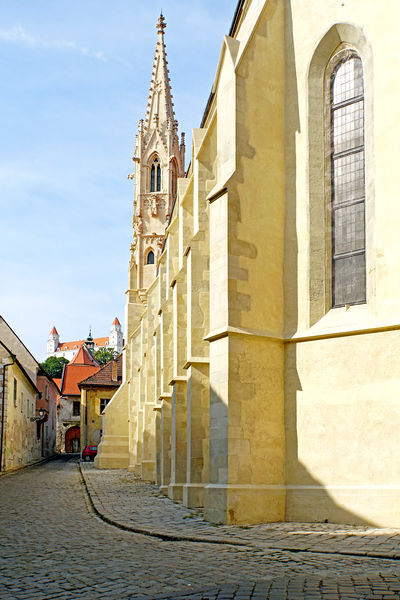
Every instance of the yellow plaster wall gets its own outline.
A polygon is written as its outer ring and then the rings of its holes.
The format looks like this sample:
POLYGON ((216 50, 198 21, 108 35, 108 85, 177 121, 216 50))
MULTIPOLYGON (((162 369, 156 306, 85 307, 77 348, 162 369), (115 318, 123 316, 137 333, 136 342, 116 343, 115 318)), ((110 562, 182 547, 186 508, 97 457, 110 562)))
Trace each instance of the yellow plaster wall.
POLYGON ((100 442, 103 425, 103 418, 100 412, 100 403, 101 399, 106 399, 110 400, 115 393, 115 389, 101 389, 98 388, 94 389, 81 390, 81 450, 83 450, 86 445, 98 445, 100 442))
MULTIPOLYGON (((3 444, 3 467, 5 471, 12 470, 40 459, 41 457, 41 446, 42 440, 37 438, 37 424, 29 419, 36 416, 36 392, 29 384, 16 363, 6 368, 6 383, 5 422, 3 444), (16 404, 14 404, 14 378, 17 382, 17 393, 16 404)), ((10 362, 7 355, 5 358, 7 363, 10 362)))
POLYGON ((341 3, 331 0, 318 4, 294 0, 286 3, 286 175, 285 334, 293 343, 286 343, 285 389, 287 506, 286 518, 290 520, 318 520, 398 526, 400 519, 398 486, 399 474, 395 458, 399 448, 397 408, 399 384, 395 359, 399 340, 399 270, 400 248, 397 227, 396 179, 388 175, 399 150, 399 138, 388 133, 399 128, 400 118, 394 107, 400 99, 399 61, 400 40, 396 33, 400 15, 398 2, 379 5, 371 1, 351 0, 341 3), (331 55, 340 44, 346 44, 358 52, 363 62, 365 93, 367 290, 367 304, 333 309, 330 305, 330 276, 326 253, 330 232, 325 217, 328 198, 324 184, 323 91, 324 68, 331 55))

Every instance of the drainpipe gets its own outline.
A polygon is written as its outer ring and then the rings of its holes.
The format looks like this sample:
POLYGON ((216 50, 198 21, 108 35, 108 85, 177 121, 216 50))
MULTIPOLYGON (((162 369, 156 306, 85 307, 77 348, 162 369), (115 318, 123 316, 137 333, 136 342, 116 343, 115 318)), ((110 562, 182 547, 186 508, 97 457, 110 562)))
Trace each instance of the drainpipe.
MULTIPOLYGON (((5 419, 4 415, 5 409, 4 411, 5 405, 5 382, 6 368, 14 364, 16 356, 10 352, 9 356, 11 357, 12 362, 3 365, 2 388, 2 406, 1 428, 0 451, 0 473, 3 469, 3 450, 4 428, 5 419)), ((9 353, 9 350, 0 342, 0 343, 9 353)))

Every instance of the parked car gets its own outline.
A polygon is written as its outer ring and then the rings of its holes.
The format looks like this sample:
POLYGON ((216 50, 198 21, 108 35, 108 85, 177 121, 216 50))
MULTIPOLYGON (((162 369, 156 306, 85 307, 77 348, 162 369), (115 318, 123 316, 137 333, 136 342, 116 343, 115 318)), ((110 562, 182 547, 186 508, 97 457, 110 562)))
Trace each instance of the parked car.
POLYGON ((97 454, 98 445, 95 446, 86 446, 84 450, 82 452, 82 460, 87 461, 94 460, 94 458, 97 454))

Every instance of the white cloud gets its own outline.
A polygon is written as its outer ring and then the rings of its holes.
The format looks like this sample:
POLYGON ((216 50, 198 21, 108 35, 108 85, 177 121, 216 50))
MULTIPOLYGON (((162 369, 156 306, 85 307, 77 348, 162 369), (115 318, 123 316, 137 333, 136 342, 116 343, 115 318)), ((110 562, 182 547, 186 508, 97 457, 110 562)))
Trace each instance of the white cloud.
POLYGON ((77 52, 85 56, 104 62, 108 60, 102 52, 98 51, 94 51, 86 47, 78 45, 77 42, 65 40, 46 40, 40 37, 35 36, 28 32, 20 25, 16 25, 9 29, 0 29, 0 41, 15 43, 25 45, 34 48, 56 48, 70 50, 77 52))

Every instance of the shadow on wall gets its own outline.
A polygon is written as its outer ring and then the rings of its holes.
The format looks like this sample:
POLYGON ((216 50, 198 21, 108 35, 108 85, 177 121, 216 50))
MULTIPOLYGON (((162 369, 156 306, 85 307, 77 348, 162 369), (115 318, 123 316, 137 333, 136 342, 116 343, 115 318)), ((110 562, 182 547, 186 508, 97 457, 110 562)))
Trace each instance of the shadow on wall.
MULTIPOLYGON (((296 136, 301 133, 295 53, 293 33, 292 0, 285 0, 285 173, 286 195, 284 278, 285 300, 285 337, 289 338, 298 330, 298 312, 299 308, 298 289, 299 278, 298 265, 298 231, 296 219, 298 203, 310 204, 310 226, 317 230, 316 215, 324 214, 324 180, 320 181, 323 170, 323 92, 322 86, 319 95, 319 106, 315 105, 315 93, 311 96, 309 109, 314 120, 312 123, 315 129, 315 119, 319 119, 317 124, 321 129, 320 144, 310 148, 310 198, 299 198, 296 190, 297 172, 307 170, 307 165, 302 163, 297 164, 299 160, 296 150, 296 136), (312 202, 318 180, 323 193, 319 195, 316 210, 312 202), (318 161, 312 158, 316 154, 321 155, 318 161)), ((338 501, 338 497, 342 498, 344 503, 354 506, 360 506, 357 501, 357 492, 349 488, 334 492, 336 497, 315 477, 299 459, 299 439, 297 405, 301 385, 297 369, 296 345, 285 347, 285 382, 286 482, 288 486, 286 494, 286 517, 287 521, 330 522, 356 524, 375 524, 354 511, 348 509, 338 501)), ((317 454, 326 453, 326 460, 330 466, 330 481, 338 481, 342 472, 341 457, 337 455, 337 449, 330 436, 327 446, 322 448, 317 446, 312 450, 317 454)), ((341 41, 334 25, 320 43, 316 52, 321 62, 329 59, 330 54, 341 41)), ((315 292, 315 285, 324 304, 323 284, 319 281, 319 274, 313 272, 311 264, 311 279, 309 292, 311 299, 311 319, 313 315, 313 306, 312 297, 315 292)), ((318 248, 313 254, 314 237, 310 231, 304 233, 310 236, 312 259, 323 268, 325 256, 318 248)), ((345 35, 356 36, 355 29, 347 26, 345 35)), ((321 439, 321 434, 312 439, 321 439)), ((309 132, 309 139, 313 140, 309 132)))

